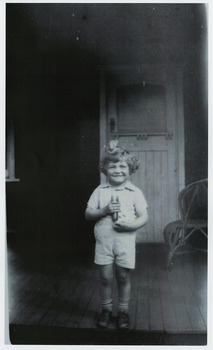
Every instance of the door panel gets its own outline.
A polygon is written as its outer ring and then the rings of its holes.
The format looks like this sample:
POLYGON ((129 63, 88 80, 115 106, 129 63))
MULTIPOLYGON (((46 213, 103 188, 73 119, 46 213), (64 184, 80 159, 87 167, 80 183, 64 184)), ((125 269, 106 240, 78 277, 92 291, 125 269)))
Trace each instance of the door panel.
MULTIPOLYGON (((169 197, 172 201, 172 194, 169 193, 169 188, 168 184, 169 180, 169 169, 168 164, 169 160, 168 155, 168 151, 164 150, 160 151, 144 151, 132 152, 140 161, 140 169, 134 174, 131 177, 132 182, 142 190, 147 201, 148 205, 149 220, 147 224, 143 229, 138 231, 137 241, 142 242, 163 242, 163 237, 162 233, 165 226, 176 213, 177 207, 173 208, 173 212, 169 207, 170 203, 169 197)), ((125 141, 121 143, 125 146, 125 141)))
POLYGON ((120 87, 116 89, 117 111, 117 130, 119 133, 126 132, 137 132, 141 131, 146 132, 163 132, 167 131, 166 115, 165 96, 165 90, 162 86, 154 84, 149 84, 139 84, 127 85, 120 87))

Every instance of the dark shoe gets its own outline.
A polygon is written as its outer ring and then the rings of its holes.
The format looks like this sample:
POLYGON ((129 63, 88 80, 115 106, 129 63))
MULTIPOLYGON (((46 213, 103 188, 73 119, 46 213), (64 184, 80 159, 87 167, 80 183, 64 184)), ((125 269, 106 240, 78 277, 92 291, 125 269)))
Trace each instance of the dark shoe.
POLYGON ((129 327, 129 317, 127 312, 125 311, 119 311, 118 314, 118 328, 121 329, 128 329, 129 327))
POLYGON ((98 326, 102 328, 106 328, 108 327, 112 312, 108 310, 103 310, 101 314, 99 319, 98 326))

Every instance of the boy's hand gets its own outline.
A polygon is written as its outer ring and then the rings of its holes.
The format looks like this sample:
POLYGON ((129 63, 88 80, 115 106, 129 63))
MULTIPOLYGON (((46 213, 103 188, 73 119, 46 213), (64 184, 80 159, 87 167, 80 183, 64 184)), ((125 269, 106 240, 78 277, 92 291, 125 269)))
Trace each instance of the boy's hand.
POLYGON ((148 215, 147 210, 146 208, 141 211, 139 216, 136 218, 132 220, 128 220, 128 219, 124 217, 120 217, 115 223, 114 221, 113 228, 118 232, 129 232, 134 231, 143 226, 147 223, 148 219, 148 215))
POLYGON ((135 229, 131 222, 126 221, 128 220, 122 219, 117 221, 113 224, 113 228, 118 232, 130 232, 135 230, 135 229))
POLYGON ((120 210, 120 203, 118 202, 109 202, 109 203, 104 209, 106 215, 110 215, 116 212, 119 212, 120 210))

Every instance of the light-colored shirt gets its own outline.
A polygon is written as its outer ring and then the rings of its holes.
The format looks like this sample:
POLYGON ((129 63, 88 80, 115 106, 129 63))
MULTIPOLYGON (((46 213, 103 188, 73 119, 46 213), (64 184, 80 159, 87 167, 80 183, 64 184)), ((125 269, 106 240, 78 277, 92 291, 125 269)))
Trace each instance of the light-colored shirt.
MULTIPOLYGON (((110 202, 112 195, 114 198, 118 197, 120 204, 120 211, 118 215, 119 218, 124 218, 129 221, 131 221, 140 216, 141 212, 148 207, 147 203, 141 190, 129 181, 127 181, 123 186, 115 187, 111 186, 110 183, 101 184, 95 189, 90 198, 87 204, 89 208, 95 209, 99 209, 105 207, 110 202)), ((102 226, 101 223, 102 221, 102 225, 106 220, 106 226, 109 226, 109 221, 104 219, 111 218, 111 214, 108 217, 102 218, 98 221, 100 225, 96 225, 96 228, 102 226)))

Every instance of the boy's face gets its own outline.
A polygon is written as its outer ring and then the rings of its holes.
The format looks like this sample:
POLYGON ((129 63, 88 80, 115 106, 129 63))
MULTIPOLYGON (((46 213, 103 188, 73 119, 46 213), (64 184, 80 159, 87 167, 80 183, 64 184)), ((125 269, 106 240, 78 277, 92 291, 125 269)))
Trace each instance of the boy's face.
POLYGON ((117 186, 123 184, 129 177, 129 167, 125 160, 121 160, 123 161, 113 162, 111 161, 108 163, 106 168, 108 181, 109 181, 111 185, 117 186))

